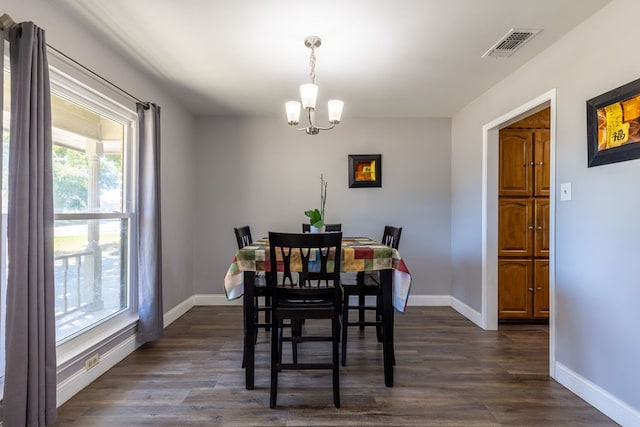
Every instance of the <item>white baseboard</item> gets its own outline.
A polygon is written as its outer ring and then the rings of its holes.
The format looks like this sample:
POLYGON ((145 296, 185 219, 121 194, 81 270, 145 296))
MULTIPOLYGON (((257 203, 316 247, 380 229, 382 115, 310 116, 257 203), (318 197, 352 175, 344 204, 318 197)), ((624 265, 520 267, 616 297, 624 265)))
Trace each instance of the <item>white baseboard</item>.
POLYGON ((229 301, 224 294, 195 294, 195 305, 209 306, 216 305, 242 305, 244 299, 240 298, 229 301))
POLYGON ((561 384, 622 426, 640 426, 640 412, 619 399, 600 387, 594 384, 575 372, 569 369, 561 363, 556 362, 555 367, 555 379, 561 384))
POLYGON ((174 307, 164 314, 163 319, 163 323, 165 328, 176 320, 183 315, 195 305, 195 296, 191 296, 185 300, 174 307))
POLYGON ((79 370, 68 378, 57 385, 57 391, 56 395, 58 408, 77 393, 87 386, 130 354, 137 349, 136 337, 135 334, 110 350, 100 355, 100 360, 98 364, 92 368, 88 369, 84 368, 79 370))
POLYGON ((410 295, 407 302, 407 306, 451 306, 451 297, 448 295, 410 295))
POLYGON ((456 298, 451 295, 451 307, 465 317, 474 323, 478 326, 482 328, 482 314, 456 298))

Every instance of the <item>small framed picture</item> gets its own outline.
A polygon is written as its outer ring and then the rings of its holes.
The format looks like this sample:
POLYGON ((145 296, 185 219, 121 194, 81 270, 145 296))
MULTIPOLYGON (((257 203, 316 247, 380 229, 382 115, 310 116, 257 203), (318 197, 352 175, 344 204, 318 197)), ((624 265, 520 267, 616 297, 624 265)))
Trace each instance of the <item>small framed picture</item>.
POLYGON ((381 161, 382 154, 369 154, 367 155, 348 155, 349 177, 349 188, 376 187, 381 187, 382 170, 381 161))
POLYGON ((588 152, 588 167, 601 165, 640 158, 640 79, 639 79, 600 95, 587 101, 587 130, 588 152))

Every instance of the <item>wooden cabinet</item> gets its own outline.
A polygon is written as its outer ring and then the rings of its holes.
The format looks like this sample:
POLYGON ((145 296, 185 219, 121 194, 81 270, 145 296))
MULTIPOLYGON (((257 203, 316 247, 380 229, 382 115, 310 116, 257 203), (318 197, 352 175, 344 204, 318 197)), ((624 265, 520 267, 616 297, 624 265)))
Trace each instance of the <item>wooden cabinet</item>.
POLYGON ((512 129, 500 130, 499 157, 499 196, 520 196, 524 197, 537 196, 550 196, 550 130, 512 129))
POLYGON ((530 115, 509 126, 509 128, 515 128, 538 129, 550 129, 550 108, 546 108, 538 112, 530 115))
POLYGON ((548 257, 549 249, 549 200, 533 198, 499 198, 498 219, 499 224, 498 241, 498 257, 548 257))
POLYGON ((544 196, 548 197, 550 193, 550 130, 537 130, 533 135, 534 142, 533 140, 534 153, 533 160, 534 164, 533 168, 534 180, 534 196, 544 196))
POLYGON ((532 260, 528 259, 500 259, 498 271, 498 296, 498 309, 499 319, 514 318, 531 318, 533 309, 532 302, 532 289, 533 271, 532 260))
POLYGON ((549 315, 549 261, 545 259, 505 259, 499 259, 498 278, 498 315, 500 320, 511 319, 547 319, 549 315))
POLYGON ((500 131, 499 140, 498 264, 498 308, 499 320, 516 319, 541 319, 548 318, 549 312, 549 204, 550 182, 550 133, 548 128, 550 123, 549 108, 519 121, 507 128, 500 131))
POLYGON ((498 257, 531 257, 533 253, 534 241, 532 237, 533 235, 534 213, 532 200, 528 198, 499 198, 498 220, 499 224, 498 243, 498 257))
POLYGON ((504 130, 500 131, 499 154, 499 196, 523 196, 527 197, 531 195, 533 186, 532 178, 533 162, 533 132, 529 130, 521 130, 504 130))
POLYGON ((534 223, 533 238, 534 256, 538 258, 544 257, 548 258, 549 254, 549 207, 550 209, 549 199, 539 199, 537 198, 533 200, 534 204, 534 223))
POLYGON ((533 287, 533 316, 536 318, 549 318, 549 263, 548 259, 536 259, 534 262, 533 287))

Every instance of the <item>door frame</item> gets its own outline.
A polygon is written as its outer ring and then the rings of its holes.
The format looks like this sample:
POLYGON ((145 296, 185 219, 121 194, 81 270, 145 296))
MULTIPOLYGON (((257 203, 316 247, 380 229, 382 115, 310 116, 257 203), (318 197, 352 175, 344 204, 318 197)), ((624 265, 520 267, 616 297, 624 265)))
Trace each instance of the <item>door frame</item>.
POLYGON ((551 377, 555 377, 555 339, 556 335, 555 290, 555 204, 556 168, 556 89, 552 89, 512 110, 484 125, 482 129, 483 136, 482 157, 482 307, 481 328, 488 330, 498 330, 498 287, 497 283, 498 249, 497 241, 498 237, 498 147, 499 130, 521 119, 550 106, 550 148, 549 243, 549 369, 551 377))

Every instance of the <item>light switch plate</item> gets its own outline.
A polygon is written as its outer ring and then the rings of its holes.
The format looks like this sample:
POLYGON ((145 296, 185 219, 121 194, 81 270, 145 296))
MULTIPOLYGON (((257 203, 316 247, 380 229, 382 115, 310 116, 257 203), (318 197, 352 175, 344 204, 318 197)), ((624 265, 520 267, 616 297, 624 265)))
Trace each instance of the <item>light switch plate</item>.
POLYGON ((572 196, 572 191, 571 184, 572 183, 569 182, 565 183, 561 183, 560 190, 560 200, 563 201, 567 201, 571 200, 572 196))

